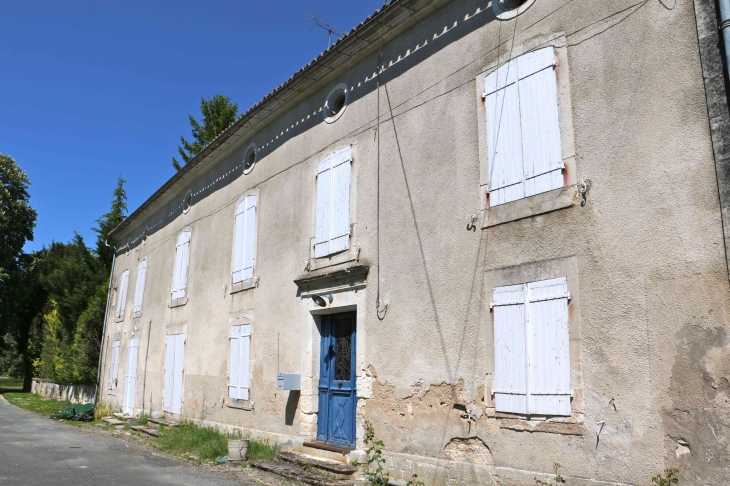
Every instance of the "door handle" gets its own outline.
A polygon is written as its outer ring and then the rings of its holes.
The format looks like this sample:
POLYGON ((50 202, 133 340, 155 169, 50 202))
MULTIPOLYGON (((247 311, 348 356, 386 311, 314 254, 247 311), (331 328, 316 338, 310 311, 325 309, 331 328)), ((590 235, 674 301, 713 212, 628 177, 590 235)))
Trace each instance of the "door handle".
POLYGON ((340 382, 342 381, 338 382, 338 387, 341 388, 342 388, 342 382, 340 382))

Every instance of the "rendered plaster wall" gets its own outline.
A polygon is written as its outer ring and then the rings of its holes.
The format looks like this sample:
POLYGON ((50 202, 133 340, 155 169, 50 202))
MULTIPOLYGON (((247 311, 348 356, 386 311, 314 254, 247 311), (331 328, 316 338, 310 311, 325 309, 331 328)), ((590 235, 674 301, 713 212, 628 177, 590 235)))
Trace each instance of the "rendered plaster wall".
MULTIPOLYGON (((366 418, 394 457, 434 483, 471 482, 458 474, 465 463, 492 471, 479 479, 517 485, 561 462, 563 475, 620 483, 648 483, 650 477, 675 464, 689 483, 723 484, 728 475, 728 290, 719 203, 692 1, 578 2, 538 0, 514 21, 498 21, 488 1, 453 1, 383 46, 379 125, 375 84, 377 53, 354 61, 347 72, 334 72, 318 93, 301 99, 291 110, 190 179, 155 215, 137 223, 116 245, 139 239, 118 255, 115 279, 130 267, 130 300, 139 259, 149 258, 142 316, 109 325, 108 336, 121 333, 120 384, 126 367, 126 343, 136 325, 143 357, 147 325, 151 321, 145 392, 152 393, 152 410, 162 411, 165 333, 187 329, 183 416, 293 437, 311 438, 311 400, 275 390, 276 371, 302 372, 310 316, 293 280, 304 275, 313 235, 316 163, 329 151, 350 143, 353 147, 353 241, 360 249, 360 264, 370 264, 364 307, 364 358, 359 371, 359 438, 366 418), (480 211, 479 128, 475 79, 485 68, 509 57, 514 48, 561 37, 566 45, 577 181, 586 176, 593 182, 584 207, 578 205, 482 229, 468 228, 464 215, 480 211), (581 374, 570 427, 500 416, 490 407, 489 314, 490 288, 485 288, 485 274, 510 267, 565 258, 576 260, 581 374), (257 288, 230 294, 230 277, 234 208, 242 193, 258 187, 257 288), (252 320, 250 411, 225 406, 230 319, 245 314, 252 320), (186 226, 192 230, 187 305, 168 309, 175 239, 186 226), (345 114, 334 124, 325 124, 319 111, 330 88, 341 81, 353 88, 345 114), (252 173, 241 175, 243 152, 251 140, 261 149, 252 173), (192 209, 183 214, 180 203, 188 187, 194 193, 192 209), (379 276, 381 307, 389 305, 381 321, 375 310, 379 276), (597 441, 596 423, 605 422, 597 441), (379 224, 379 275, 376 233, 379 224)), ((140 408, 143 358, 139 358, 136 408, 140 408)), ((121 406, 121 387, 106 399, 121 406)))

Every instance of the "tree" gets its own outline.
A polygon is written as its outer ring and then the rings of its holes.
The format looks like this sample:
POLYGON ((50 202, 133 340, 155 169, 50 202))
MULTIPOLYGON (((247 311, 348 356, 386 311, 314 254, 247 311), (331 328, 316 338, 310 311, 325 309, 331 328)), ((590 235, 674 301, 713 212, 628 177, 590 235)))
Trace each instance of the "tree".
MULTIPOLYGON (((182 144, 178 146, 178 151, 185 164, 189 163, 205 146, 213 140, 238 117, 238 103, 231 103, 231 98, 217 93, 210 99, 201 98, 201 112, 203 116, 202 125, 190 114, 189 119, 192 130, 193 142, 188 142, 182 135, 180 139, 182 144)), ((171 163, 178 171, 182 169, 180 162, 174 156, 171 163)))
POLYGON ((118 177, 117 186, 113 193, 113 198, 110 212, 104 214, 96 221, 97 227, 92 230, 97 233, 96 251, 95 252, 100 261, 103 270, 108 274, 111 270, 111 264, 113 257, 114 251, 113 247, 107 244, 107 239, 109 232, 123 222, 126 217, 127 206, 126 202, 127 198, 124 186, 126 182, 120 174, 118 177))

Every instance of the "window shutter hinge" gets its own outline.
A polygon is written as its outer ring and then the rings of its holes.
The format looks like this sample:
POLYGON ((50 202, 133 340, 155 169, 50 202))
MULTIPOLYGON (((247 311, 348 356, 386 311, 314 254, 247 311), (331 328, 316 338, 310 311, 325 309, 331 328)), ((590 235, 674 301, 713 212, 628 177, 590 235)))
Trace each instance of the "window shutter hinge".
POLYGON ((489 306, 491 310, 492 309, 493 309, 495 305, 495 303, 494 302, 490 302, 489 306))

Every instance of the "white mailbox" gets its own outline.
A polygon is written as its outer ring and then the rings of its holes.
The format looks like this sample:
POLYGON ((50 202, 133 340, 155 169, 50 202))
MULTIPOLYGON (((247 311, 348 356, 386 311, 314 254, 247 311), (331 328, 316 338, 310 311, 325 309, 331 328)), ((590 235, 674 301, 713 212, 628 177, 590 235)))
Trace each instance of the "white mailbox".
POLYGON ((297 373, 277 373, 277 383, 276 390, 301 390, 301 374, 297 373))

